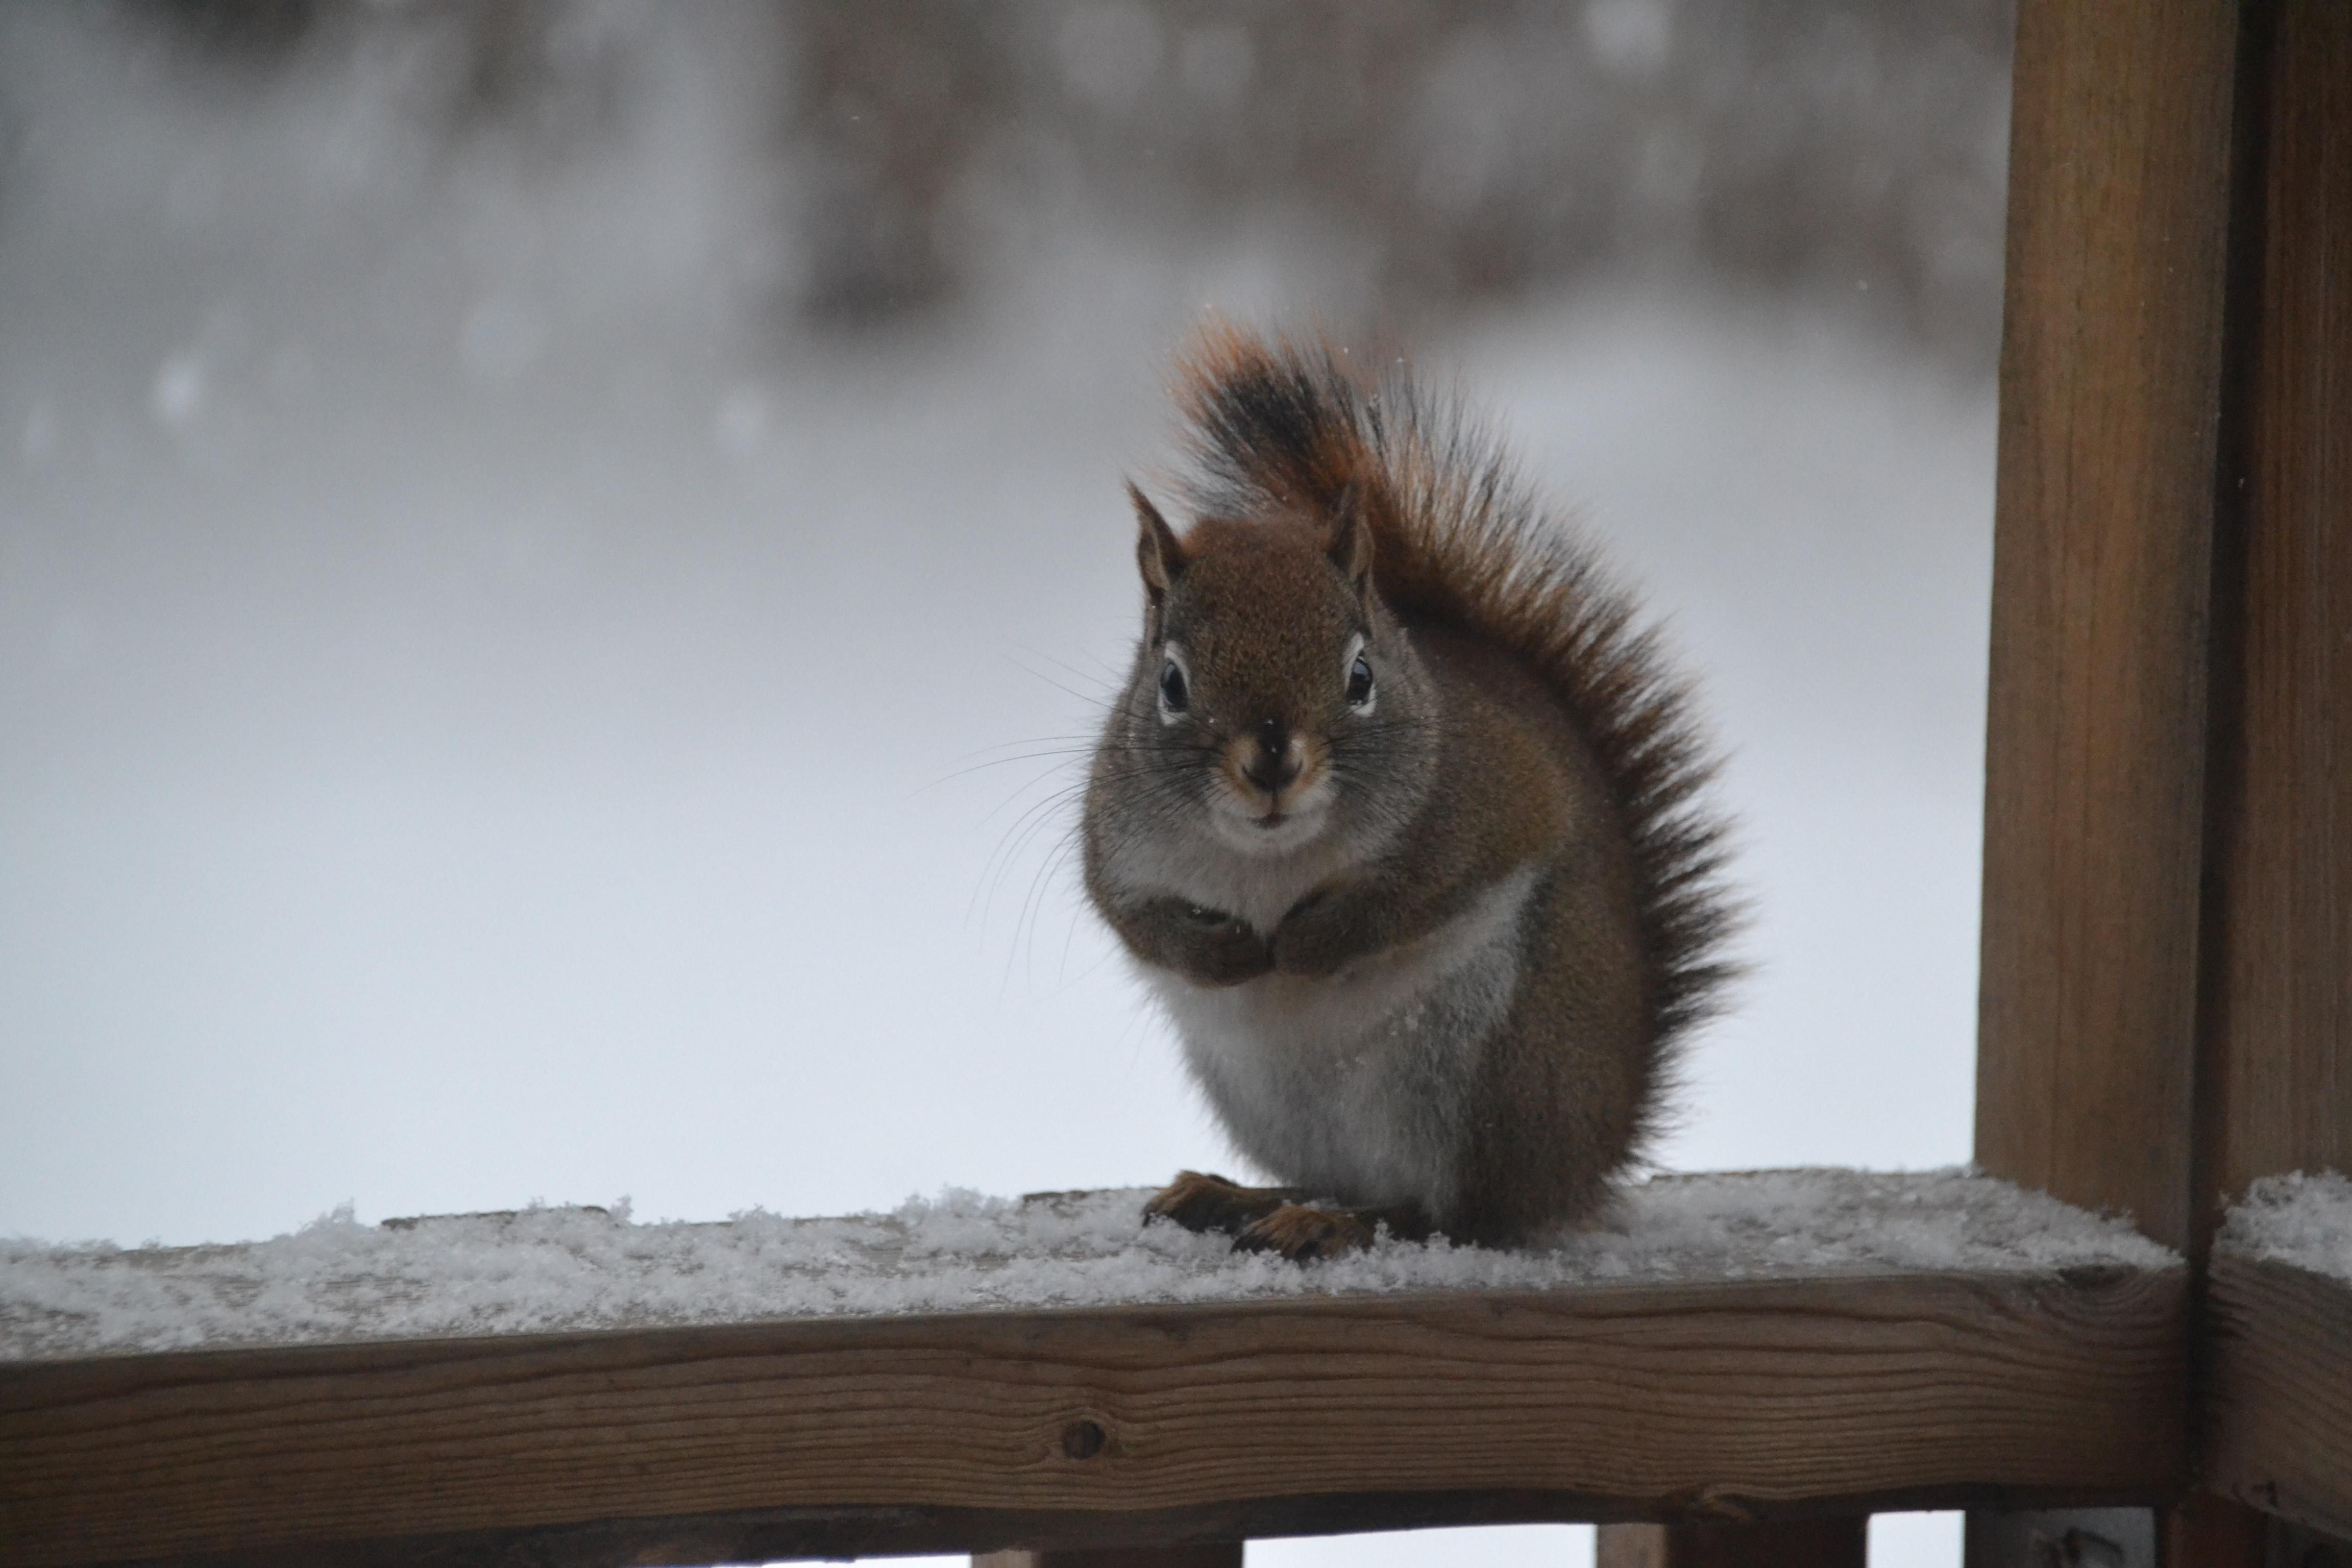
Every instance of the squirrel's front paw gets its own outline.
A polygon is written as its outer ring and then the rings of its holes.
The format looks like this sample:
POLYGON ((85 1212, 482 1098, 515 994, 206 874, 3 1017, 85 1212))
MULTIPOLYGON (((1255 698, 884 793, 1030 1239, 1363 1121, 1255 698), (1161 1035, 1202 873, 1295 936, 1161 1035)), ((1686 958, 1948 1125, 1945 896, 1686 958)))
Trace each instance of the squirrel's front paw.
POLYGON ((1201 910, 1191 912, 1192 929, 1188 935, 1185 970, 1193 978, 1216 986, 1238 984, 1270 973, 1276 967, 1271 944, 1248 924, 1217 911, 1201 910))
POLYGON ((1293 1203, 1272 1211, 1243 1229, 1233 1245, 1235 1251, 1273 1251, 1294 1262, 1336 1257, 1370 1247, 1376 1237, 1372 1226, 1356 1215, 1293 1203))
POLYGON ((1348 945, 1349 936, 1338 905, 1327 895, 1317 894, 1300 901, 1286 914, 1276 930, 1272 943, 1274 967, 1281 973, 1310 977, 1327 976, 1337 972, 1350 955, 1348 945))

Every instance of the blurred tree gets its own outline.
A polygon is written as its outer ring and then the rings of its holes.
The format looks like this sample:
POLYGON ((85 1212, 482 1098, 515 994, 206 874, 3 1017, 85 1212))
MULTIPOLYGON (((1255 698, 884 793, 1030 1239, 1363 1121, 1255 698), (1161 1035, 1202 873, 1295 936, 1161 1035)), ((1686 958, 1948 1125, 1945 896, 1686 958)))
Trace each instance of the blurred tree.
MULTIPOLYGON (((1612 269, 1706 268, 1760 288, 1812 291, 1901 325, 1940 351, 1981 366, 1997 341, 2006 150, 2010 0, 1387 0, 1245 6, 1228 0, 872 0, 852 6, 802 0, 770 12, 769 58, 736 64, 767 84, 778 157, 794 196, 779 205, 776 275, 794 313, 855 328, 949 305, 978 283, 991 220, 1011 227, 1076 200, 1127 223, 1178 224, 1207 236, 1271 220, 1316 225, 1364 257, 1368 312, 1400 322, 1612 269)), ((680 14, 591 0, 422 0, 371 5, 315 0, 200 0, 174 6, 122 5, 115 16, 194 69, 266 74, 376 46, 389 34, 427 41, 437 68, 418 74, 411 112, 434 135, 509 134, 557 157, 615 113, 621 67, 680 14)))

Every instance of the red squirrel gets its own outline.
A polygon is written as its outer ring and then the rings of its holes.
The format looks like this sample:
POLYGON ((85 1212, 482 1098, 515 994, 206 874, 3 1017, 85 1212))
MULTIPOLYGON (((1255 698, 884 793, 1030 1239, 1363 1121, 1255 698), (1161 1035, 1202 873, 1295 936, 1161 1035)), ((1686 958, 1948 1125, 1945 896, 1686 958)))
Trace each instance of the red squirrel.
POLYGON ((1145 613, 1130 676, 1110 710, 1088 775, 1082 830, 1086 888, 1179 1030, 1188 1068, 1239 1150, 1283 1184, 1258 1189, 1186 1171, 1145 1212, 1299 1259, 1367 1246, 1378 1231, 1493 1246, 1522 1245, 1592 1217, 1654 1129, 1675 1047, 1720 1003, 1734 907, 1723 879, 1723 823, 1702 798, 1711 771, 1684 684, 1589 549, 1547 518, 1497 446, 1452 402, 1419 390, 1401 369, 1364 378, 1336 350, 1214 329, 1179 366, 1192 466, 1181 534, 1131 482, 1145 613))

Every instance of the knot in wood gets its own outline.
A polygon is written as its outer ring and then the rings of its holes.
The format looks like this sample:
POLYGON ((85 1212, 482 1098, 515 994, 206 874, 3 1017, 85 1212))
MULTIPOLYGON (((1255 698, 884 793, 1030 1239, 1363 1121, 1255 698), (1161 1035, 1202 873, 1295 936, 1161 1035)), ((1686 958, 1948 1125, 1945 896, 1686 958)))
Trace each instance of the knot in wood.
POLYGON ((2135 1271, 2126 1266, 2114 1263, 2087 1263, 2063 1267, 2058 1271, 2060 1279, 2070 1288, 2085 1290, 2103 1290, 2122 1284, 2132 1277, 2135 1271))
POLYGON ((1066 1425, 1061 1435, 1061 1448, 1066 1457, 1075 1460, 1087 1460, 1100 1453, 1108 1440, 1103 1426, 1089 1419, 1081 1419, 1066 1425))

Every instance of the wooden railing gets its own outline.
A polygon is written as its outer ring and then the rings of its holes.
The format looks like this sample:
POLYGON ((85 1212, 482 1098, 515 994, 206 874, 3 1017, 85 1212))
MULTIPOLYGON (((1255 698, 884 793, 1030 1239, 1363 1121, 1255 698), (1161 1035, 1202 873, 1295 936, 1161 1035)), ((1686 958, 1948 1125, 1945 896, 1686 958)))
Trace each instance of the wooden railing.
MULTIPOLYGON (((1649 1521, 1603 1532, 1609 1563, 1856 1562, 1871 1510, 1967 1506, 1987 1510, 1978 1537, 2030 1542, 2009 1517, 2031 1509, 2054 1541, 2089 1517, 2052 1510, 2168 1504, 2204 1486, 2334 1534, 2352 1527, 2352 1194, 2336 1208, 2334 1273, 2226 1241, 2213 1252, 2201 1329, 2190 1268, 2126 1229, 1979 1179, 1767 1174, 1691 1179, 1745 1239, 1633 1267, 1605 1250, 1507 1289, 1436 1289, 1412 1278, 1418 1249, 1394 1249, 1371 1270, 1303 1279, 1314 1293, 1263 1296, 1264 1280, 1201 1262, 1162 1291, 1217 1300, 644 1324, 648 1310, 675 1312, 712 1254, 560 1285, 588 1321, 557 1333, 506 1328, 545 1309, 528 1285, 490 1310, 467 1267, 530 1277, 558 1247, 464 1218, 406 1251, 399 1232, 361 1233, 321 1266, 316 1239, 142 1254, 17 1256, 16 1285, 0 1292, 0 1562, 37 1568, 138 1563, 623 1565, 938 1551, 1093 1553, 1072 1561, 1155 1563, 1154 1553, 1276 1535, 1512 1521, 1649 1521), (383 1316, 287 1313, 270 1251, 294 1252, 316 1297, 394 1303, 383 1316), (205 1348, 162 1352, 141 1347, 198 1322, 205 1348), (478 1333, 453 1338, 448 1325, 489 1310, 478 1333)), ((963 1267, 953 1258, 890 1263, 902 1283, 963 1267)), ((1641 1210, 1624 1244, 1643 1258, 1641 1210)))
MULTIPOLYGON (((1279 1297, 643 1326, 646 1302, 675 1304, 735 1226, 618 1227, 591 1219, 534 1244, 497 1215, 412 1232, 342 1232, 330 1265, 315 1236, 236 1248, 25 1259, 45 1284, 1 1295, 0 1444, 0 1561, 32 1568, 152 1561, 621 1564, 944 1550, 1129 1548, 1444 1522, 1601 1519, 1749 1524, 1903 1508, 2149 1500, 2185 1484, 2189 1275, 2183 1262, 2122 1227, 1979 1180, 1766 1173, 1664 1183, 1705 1196, 1723 1240, 1643 1252, 1644 1227, 1679 1238, 1675 1212, 1630 1214, 1632 1253, 1567 1254, 1556 1282, 1501 1289, 1432 1289, 1411 1272, 1451 1258, 1392 1247, 1371 1269, 1287 1275, 1347 1291, 1279 1297), (484 1253, 500 1275, 552 1275, 597 1327, 439 1338, 480 1300, 484 1253), (309 1296, 401 1304, 383 1320, 274 1310, 291 1254, 309 1296), (136 1349, 198 1321, 213 1344, 171 1354, 136 1349), (652 1253, 675 1239, 652 1281, 600 1259, 652 1253), (238 1345, 289 1322, 318 1343, 238 1345)), ((1264 1281, 1211 1247, 1171 1294, 1260 1291, 1264 1281)), ((977 1277, 953 1254, 890 1261, 898 1283, 977 1277)), ((1087 1268, 1133 1268, 1115 1237, 1097 1258, 1058 1258, 1083 1296, 1087 1268)), ((1095 1212, 1140 1231, 1138 1194, 1119 1194, 1095 1212)), ((500 1310, 508 1322, 544 1314, 527 1286, 500 1310)))

